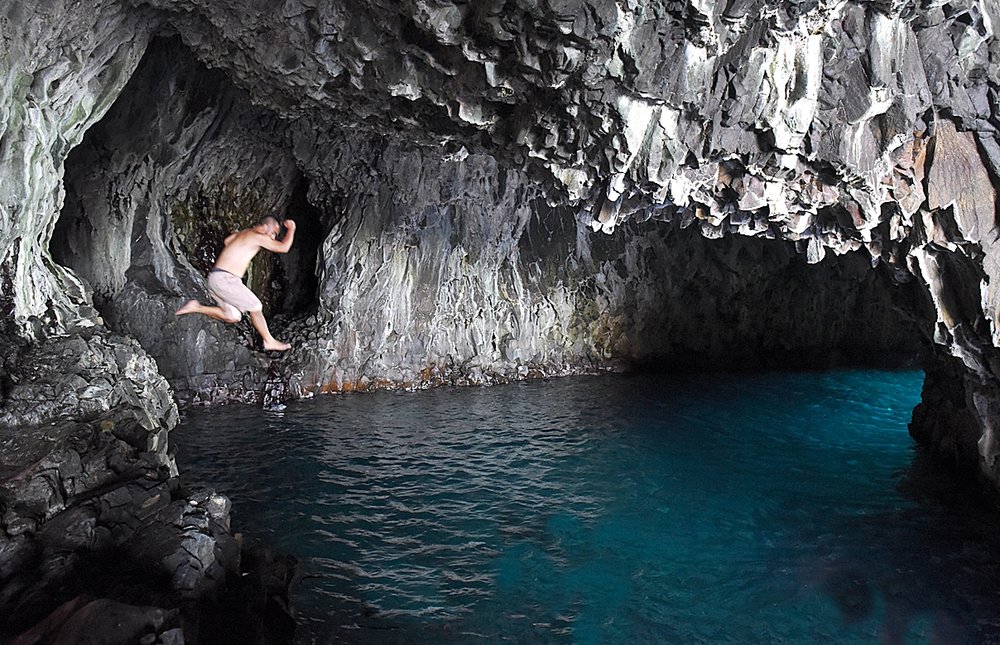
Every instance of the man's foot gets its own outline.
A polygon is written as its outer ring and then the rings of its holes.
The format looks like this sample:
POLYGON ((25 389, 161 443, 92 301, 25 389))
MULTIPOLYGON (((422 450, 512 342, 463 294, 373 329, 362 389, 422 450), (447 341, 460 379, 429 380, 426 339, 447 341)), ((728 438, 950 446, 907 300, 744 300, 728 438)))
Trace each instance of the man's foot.
POLYGON ((184 314, 193 313, 197 311, 200 305, 199 301, 192 299, 186 303, 175 312, 175 315, 180 315, 184 314))
POLYGON ((280 342, 276 340, 270 341, 263 341, 263 347, 265 351, 284 351, 288 350, 291 346, 287 343, 280 342))

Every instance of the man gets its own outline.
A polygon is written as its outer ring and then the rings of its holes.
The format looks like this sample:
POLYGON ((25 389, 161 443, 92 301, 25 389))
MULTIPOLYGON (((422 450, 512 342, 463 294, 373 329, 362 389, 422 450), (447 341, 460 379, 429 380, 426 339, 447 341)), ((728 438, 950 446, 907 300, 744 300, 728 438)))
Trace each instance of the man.
POLYGON ((176 311, 176 315, 199 313, 227 323, 236 323, 242 318, 242 312, 248 313, 251 322, 263 339, 263 346, 266 351, 284 351, 290 348, 289 344, 277 341, 270 333, 262 311, 262 303, 256 295, 243 284, 242 278, 251 261, 261 248, 278 253, 287 253, 292 245, 295 229, 295 222, 289 219, 284 220, 286 234, 280 242, 275 239, 282 226, 275 218, 268 216, 251 228, 238 231, 225 238, 224 246, 207 278, 208 289, 217 302, 219 306, 206 306, 193 299, 189 301, 176 311))

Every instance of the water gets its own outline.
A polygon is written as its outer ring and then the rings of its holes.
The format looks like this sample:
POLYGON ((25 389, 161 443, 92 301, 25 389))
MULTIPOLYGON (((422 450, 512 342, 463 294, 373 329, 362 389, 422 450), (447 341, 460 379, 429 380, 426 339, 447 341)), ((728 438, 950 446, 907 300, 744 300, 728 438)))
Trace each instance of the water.
POLYGON ((834 372, 672 378, 607 376, 541 381, 497 387, 347 395, 297 402, 278 414, 242 407, 191 411, 173 436, 179 464, 188 481, 208 483, 232 497, 236 529, 299 557, 303 574, 293 597, 301 642, 528 643, 1000 643, 1000 551, 997 515, 941 486, 927 486, 905 426, 918 399, 923 374, 911 372, 840 371, 834 372))

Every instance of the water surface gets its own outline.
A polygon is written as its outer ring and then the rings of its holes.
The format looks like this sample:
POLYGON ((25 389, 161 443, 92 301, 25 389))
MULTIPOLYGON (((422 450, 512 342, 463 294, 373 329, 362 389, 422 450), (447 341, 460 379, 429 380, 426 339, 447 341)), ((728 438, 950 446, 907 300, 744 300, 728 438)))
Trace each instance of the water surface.
POLYGON ((299 557, 303 571, 293 599, 301 642, 608 643, 1000 643, 1000 552, 997 516, 983 507, 925 492, 906 426, 920 393, 921 372, 839 371, 835 372, 687 377, 583 377, 492 387, 333 396, 295 403, 279 414, 243 407, 191 411, 173 435, 179 466, 189 482, 209 484, 233 498, 236 529, 299 557))

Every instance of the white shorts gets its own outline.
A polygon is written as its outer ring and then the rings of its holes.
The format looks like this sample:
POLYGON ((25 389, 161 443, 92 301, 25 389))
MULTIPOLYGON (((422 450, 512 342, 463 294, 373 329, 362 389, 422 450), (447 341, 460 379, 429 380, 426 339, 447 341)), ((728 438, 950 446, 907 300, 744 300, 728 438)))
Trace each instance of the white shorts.
POLYGON ((262 311, 262 304, 258 297, 244 284, 240 278, 222 269, 212 269, 209 273, 207 279, 208 288, 212 296, 230 317, 236 318, 241 317, 243 312, 262 311))

